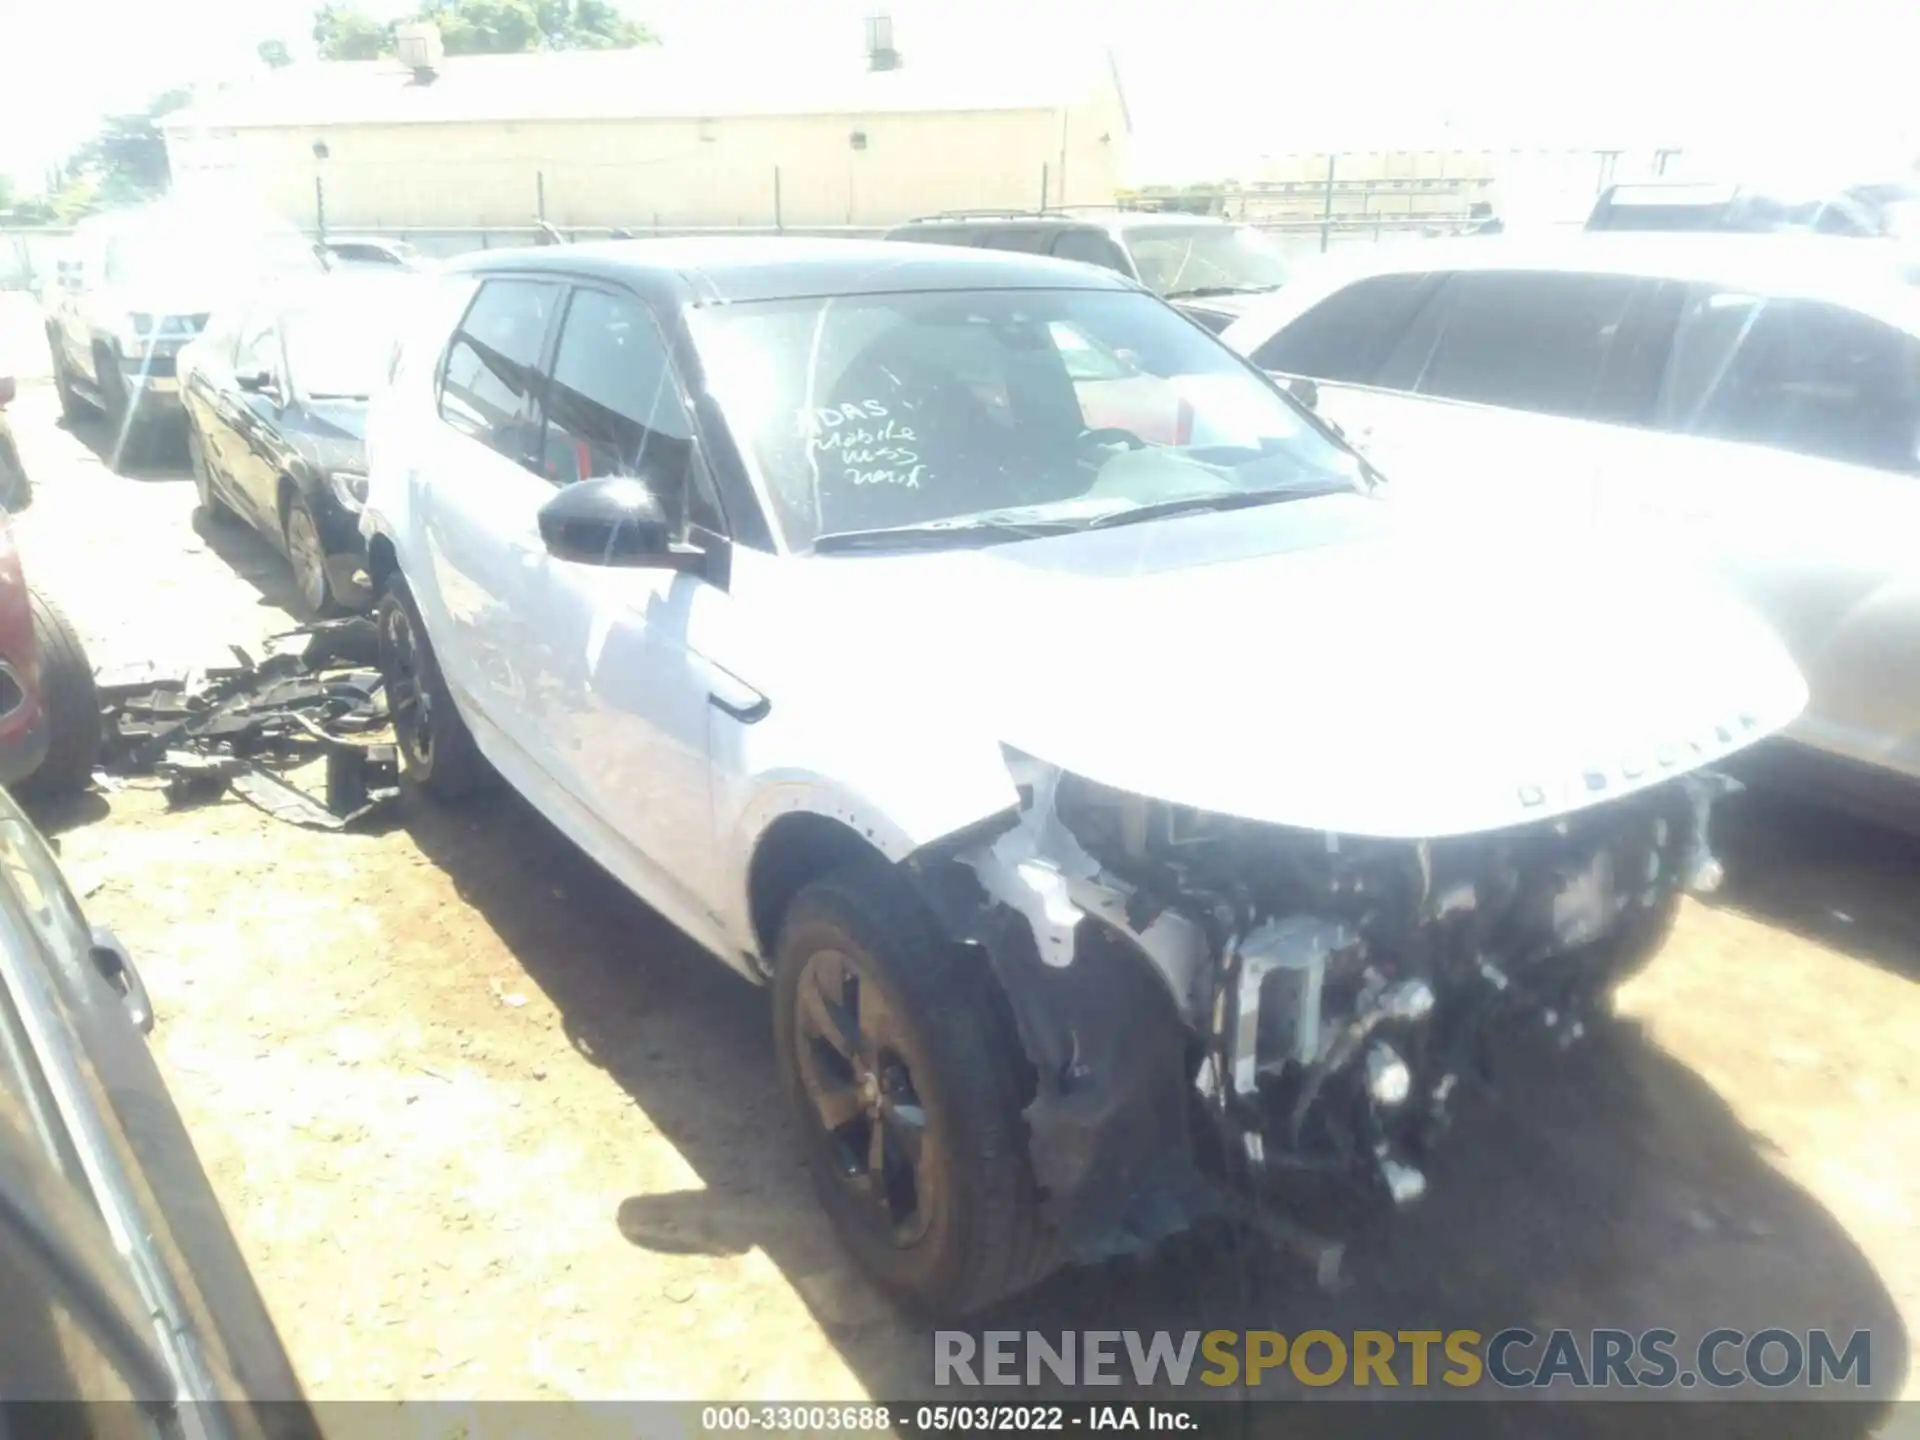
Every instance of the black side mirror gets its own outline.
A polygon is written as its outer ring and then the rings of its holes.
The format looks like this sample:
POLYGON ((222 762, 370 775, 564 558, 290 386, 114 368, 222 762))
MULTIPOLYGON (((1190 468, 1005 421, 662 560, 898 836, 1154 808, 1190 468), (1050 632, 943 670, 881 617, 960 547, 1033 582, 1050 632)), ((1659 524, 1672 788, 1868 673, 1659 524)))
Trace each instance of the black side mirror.
POLYGON ((267 371, 236 375, 236 384, 242 392, 272 396, 276 393, 273 376, 267 371))
POLYGON ((538 513, 539 532, 550 554, 561 560, 590 565, 698 571, 706 555, 700 548, 676 539, 675 528, 656 488, 646 480, 629 476, 605 476, 565 485, 538 513))
POLYGON ((1301 377, 1287 377, 1281 382, 1299 403, 1310 409, 1317 409, 1319 394, 1317 383, 1312 379, 1301 377))

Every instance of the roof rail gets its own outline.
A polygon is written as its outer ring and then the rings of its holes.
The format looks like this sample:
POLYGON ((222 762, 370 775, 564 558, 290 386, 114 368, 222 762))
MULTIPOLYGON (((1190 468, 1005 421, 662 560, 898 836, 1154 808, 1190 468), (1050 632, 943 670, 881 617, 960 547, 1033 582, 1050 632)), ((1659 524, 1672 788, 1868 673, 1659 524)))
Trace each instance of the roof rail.
POLYGON ((1055 217, 1065 215, 1066 211, 1054 208, 1040 209, 1023 209, 1016 207, 985 207, 974 209, 956 209, 915 217, 904 223, 922 223, 932 221, 979 219, 1021 219, 1055 217))

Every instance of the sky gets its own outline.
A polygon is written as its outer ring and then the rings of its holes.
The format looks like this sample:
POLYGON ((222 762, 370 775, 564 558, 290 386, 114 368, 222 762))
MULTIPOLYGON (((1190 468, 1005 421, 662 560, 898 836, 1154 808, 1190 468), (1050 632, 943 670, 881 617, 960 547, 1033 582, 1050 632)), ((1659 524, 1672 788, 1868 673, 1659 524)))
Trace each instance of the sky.
MULTIPOLYGON (((1920 107, 1910 80, 1920 48, 1920 6, 1881 0, 1612 0, 1602 9, 1549 0, 1316 0, 785 0, 623 0, 623 6, 674 45, 703 53, 731 47, 730 64, 773 67, 840 34, 859 45, 862 16, 882 8, 893 14, 901 51, 945 43, 1045 46, 1092 39, 1113 45, 1137 122, 1131 150, 1139 179, 1183 179, 1249 173, 1262 155, 1345 149, 1686 146, 1812 161, 1846 150, 1920 151, 1920 107)), ((0 87, 0 169, 32 185, 109 113, 135 108, 169 87, 247 74, 259 42, 273 37, 310 56, 311 0, 89 0, 85 34, 60 6, 10 4, 3 39, 7 83, 0 87)), ((369 12, 389 16, 414 7, 403 0, 366 0, 369 12)))

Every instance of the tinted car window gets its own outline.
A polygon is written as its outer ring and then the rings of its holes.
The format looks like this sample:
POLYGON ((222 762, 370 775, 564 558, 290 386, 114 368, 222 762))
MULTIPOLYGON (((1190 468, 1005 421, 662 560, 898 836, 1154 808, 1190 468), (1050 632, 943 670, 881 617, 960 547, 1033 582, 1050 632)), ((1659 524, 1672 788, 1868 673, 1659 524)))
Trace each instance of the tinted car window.
POLYGON ((1097 265, 1124 273, 1126 269, 1118 247, 1108 235, 1098 230, 1081 229, 1064 231, 1056 237, 1051 248, 1051 253, 1055 257, 1097 265))
MULTIPOLYGON (((678 389, 667 347, 649 312, 635 299, 592 290, 577 290, 568 305, 547 393, 547 425, 542 452, 543 473, 560 483, 609 475, 641 475, 657 482, 665 493, 680 493, 682 487, 697 484, 692 423, 678 389)), ((721 526, 709 493, 697 488, 694 522, 716 530, 721 526)))
POLYGON ((1454 274, 1384 367, 1382 383, 1421 394, 1570 417, 1592 418, 1615 342, 1621 339, 1643 282, 1630 276, 1487 271, 1454 274))
POLYGON ((1701 286, 1690 298, 1677 336, 1661 407, 1662 422, 1670 428, 1706 436, 1750 442, 1870 467, 1911 472, 1920 468, 1920 341, 1886 324, 1840 307, 1811 301, 1770 299, 1701 286))
POLYGON ((1397 274, 1366 278, 1337 292, 1303 314, 1256 349, 1252 358, 1261 368, 1280 373, 1354 384, 1370 383, 1381 361, 1399 338, 1417 310, 1430 277, 1419 274, 1397 274))
POLYGON ((442 379, 440 414, 448 424, 519 463, 528 463, 534 413, 533 396, 539 358, 560 289, 552 283, 516 280, 492 280, 483 284, 449 346, 442 379))
POLYGON ((989 232, 986 247, 1003 250, 1038 254, 1046 252, 1049 232, 1037 226, 1007 228, 989 232))
POLYGON ((979 235, 976 229, 968 227, 942 226, 921 226, 917 225, 903 228, 889 234, 888 239, 924 243, 971 247, 979 245, 979 235))

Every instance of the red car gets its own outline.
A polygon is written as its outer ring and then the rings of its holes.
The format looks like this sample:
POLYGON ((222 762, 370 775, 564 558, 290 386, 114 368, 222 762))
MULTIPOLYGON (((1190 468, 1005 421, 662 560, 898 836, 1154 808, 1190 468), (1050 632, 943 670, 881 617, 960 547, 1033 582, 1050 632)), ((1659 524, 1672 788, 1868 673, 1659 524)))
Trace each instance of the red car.
MULTIPOLYGON (((77 792, 88 785, 100 742, 100 713, 92 669, 78 635, 57 605, 25 581, 7 510, 0 509, 0 783, 20 793, 53 795, 77 792)), ((14 381, 0 376, 0 408, 13 398, 14 381)), ((12 448, 0 419, 0 435, 9 456, 12 448)))

